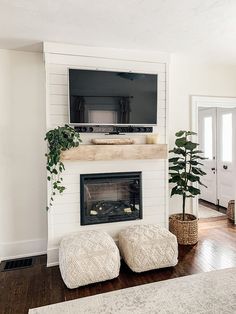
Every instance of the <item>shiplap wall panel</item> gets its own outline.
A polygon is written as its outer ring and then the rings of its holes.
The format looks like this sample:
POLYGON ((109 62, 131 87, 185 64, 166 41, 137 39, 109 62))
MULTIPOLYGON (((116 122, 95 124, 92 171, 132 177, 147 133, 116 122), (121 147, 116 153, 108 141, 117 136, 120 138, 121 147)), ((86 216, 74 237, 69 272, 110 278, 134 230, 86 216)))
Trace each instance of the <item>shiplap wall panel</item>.
MULTIPOLYGON (((166 195, 167 191, 167 166, 165 161, 161 160, 144 160, 124 161, 99 161, 93 162, 79 161, 65 161, 66 170, 63 175, 64 183, 66 189, 63 195, 56 195, 54 203, 48 214, 48 265, 55 265, 58 261, 58 246, 61 239, 64 235, 81 230, 91 230, 96 229, 105 230, 115 238, 120 230, 131 224, 148 223, 159 223, 160 225, 167 226, 167 199, 166 195), (143 215, 143 220, 130 221, 86 226, 80 226, 80 174, 91 173, 128 172, 130 171, 142 171, 143 215)), ((68 68, 91 69, 95 69, 113 71, 131 71, 135 72, 157 74, 158 76, 158 102, 157 127, 154 127, 154 132, 159 134, 159 143, 166 143, 167 98, 166 81, 167 77, 166 68, 166 63, 162 62, 150 62, 139 60, 123 60, 117 59, 86 56, 45 52, 46 81, 47 99, 47 130, 68 123, 68 68)), ((80 134, 84 143, 89 143, 92 138, 99 138, 104 137, 104 134, 80 134)), ((127 134, 126 137, 134 138, 136 143, 145 143, 146 138, 146 134, 127 134)), ((48 196, 50 196, 50 182, 48 185, 48 196)))
MULTIPOLYGON (((71 68, 80 66, 81 69, 86 69, 91 68, 103 70, 110 70, 117 71, 115 70, 122 71, 130 71, 144 73, 154 73, 156 72, 165 73, 166 71, 165 63, 143 62, 132 60, 115 60, 107 58, 86 57, 82 56, 74 55, 69 55, 53 54, 49 53, 45 55, 45 60, 47 64, 65 65, 66 68, 71 67, 71 68), (145 69, 144 67, 145 64, 145 69)), ((63 73, 66 74, 66 72, 63 73)))

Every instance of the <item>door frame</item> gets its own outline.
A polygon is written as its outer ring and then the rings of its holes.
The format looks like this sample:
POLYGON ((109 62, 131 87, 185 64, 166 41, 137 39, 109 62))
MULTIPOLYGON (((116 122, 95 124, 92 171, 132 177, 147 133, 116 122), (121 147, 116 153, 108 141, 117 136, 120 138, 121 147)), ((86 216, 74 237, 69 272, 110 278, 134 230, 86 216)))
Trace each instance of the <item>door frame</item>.
MULTIPOLYGON (((210 108, 214 107, 221 108, 236 108, 236 97, 230 97, 200 96, 192 95, 191 98, 191 130, 197 133, 198 134, 198 115, 199 107, 203 107, 210 108)), ((192 199, 192 210, 194 215, 198 216, 198 204, 199 198, 197 195, 196 197, 192 199)), ((193 185, 198 188, 198 183, 197 183, 193 185)), ((197 142, 199 142, 198 136, 197 134, 197 142)), ((236 196, 236 192, 235 190, 235 194, 236 196)), ((236 213, 236 209, 235 207, 235 211, 236 213)), ((236 225, 236 220, 235 223, 236 225)))

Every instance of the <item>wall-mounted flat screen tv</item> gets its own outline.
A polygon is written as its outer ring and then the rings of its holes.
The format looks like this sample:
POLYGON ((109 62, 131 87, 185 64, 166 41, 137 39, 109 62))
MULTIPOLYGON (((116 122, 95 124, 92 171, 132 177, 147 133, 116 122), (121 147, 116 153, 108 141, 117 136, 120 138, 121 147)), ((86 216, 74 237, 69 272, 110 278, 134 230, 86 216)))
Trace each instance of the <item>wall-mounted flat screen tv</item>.
POLYGON ((71 125, 157 125, 157 91, 158 77, 154 74, 148 74, 128 72, 119 72, 92 70, 69 69, 69 121, 71 125))

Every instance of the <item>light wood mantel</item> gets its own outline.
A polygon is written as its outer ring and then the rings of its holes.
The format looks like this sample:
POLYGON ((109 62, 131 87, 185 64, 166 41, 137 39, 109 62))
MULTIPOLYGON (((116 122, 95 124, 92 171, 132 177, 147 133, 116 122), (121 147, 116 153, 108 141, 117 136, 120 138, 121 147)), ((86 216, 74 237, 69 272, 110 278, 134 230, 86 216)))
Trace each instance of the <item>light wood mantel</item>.
POLYGON ((133 160, 156 159, 167 159, 167 144, 143 144, 121 145, 88 145, 82 144, 78 147, 62 152, 61 157, 62 160, 73 160, 88 161, 111 160, 133 160))

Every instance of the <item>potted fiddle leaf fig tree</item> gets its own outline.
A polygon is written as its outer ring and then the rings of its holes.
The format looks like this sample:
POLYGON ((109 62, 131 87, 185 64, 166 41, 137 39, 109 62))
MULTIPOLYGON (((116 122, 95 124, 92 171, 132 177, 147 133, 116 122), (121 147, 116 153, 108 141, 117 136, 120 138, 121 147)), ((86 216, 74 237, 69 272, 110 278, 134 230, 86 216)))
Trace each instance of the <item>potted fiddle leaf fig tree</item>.
POLYGON ((194 132, 181 130, 175 134, 176 136, 175 147, 171 150, 169 152, 175 155, 169 159, 170 166, 169 167, 170 183, 174 184, 171 192, 171 196, 178 195, 182 197, 182 213, 173 214, 169 218, 169 230, 176 235, 178 243, 184 245, 192 245, 197 243, 198 239, 198 218, 192 214, 186 212, 186 200, 195 197, 201 193, 200 189, 194 186, 197 183, 206 187, 200 180, 206 173, 200 168, 203 164, 199 161, 206 159, 202 155, 203 152, 197 149, 199 144, 191 141, 189 138, 197 134, 194 132))

